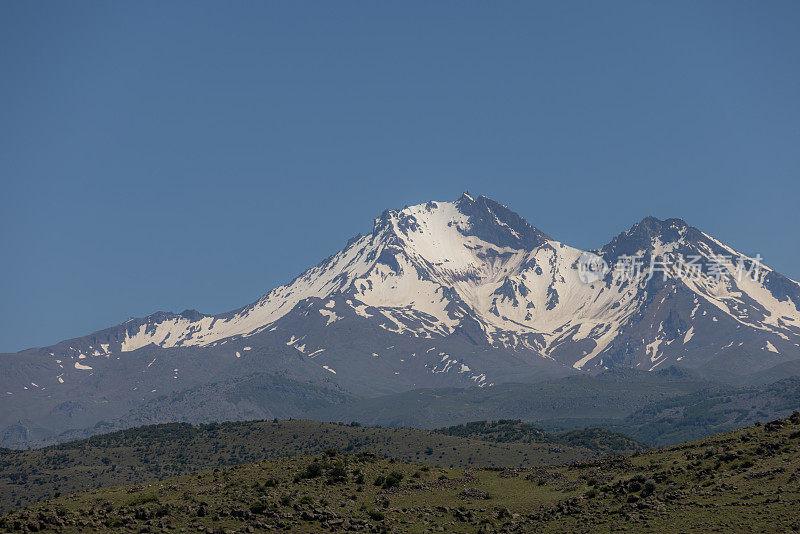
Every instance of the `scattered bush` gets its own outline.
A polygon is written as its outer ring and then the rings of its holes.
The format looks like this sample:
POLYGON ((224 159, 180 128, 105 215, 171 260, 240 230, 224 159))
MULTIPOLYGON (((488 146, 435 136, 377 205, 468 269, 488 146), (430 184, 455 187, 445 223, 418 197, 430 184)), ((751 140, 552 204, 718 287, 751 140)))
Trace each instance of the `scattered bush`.
POLYGON ((348 478, 347 470, 343 462, 337 462, 328 470, 327 474, 328 482, 333 484, 342 483, 346 482, 348 478))
POLYGON ((367 512, 370 518, 377 521, 381 521, 385 519, 385 514, 380 511, 376 510, 370 510, 367 512))
POLYGON ((403 474, 396 471, 394 471, 386 477, 383 483, 383 488, 387 489, 398 486, 403 478, 403 474))
POLYGON ((260 501, 255 503, 250 506, 250 511, 255 514, 262 514, 268 509, 268 505, 265 503, 260 501))
POLYGON ((318 477, 323 474, 323 467, 321 463, 317 461, 314 461, 308 465, 302 475, 304 479, 305 478, 310 479, 318 477))

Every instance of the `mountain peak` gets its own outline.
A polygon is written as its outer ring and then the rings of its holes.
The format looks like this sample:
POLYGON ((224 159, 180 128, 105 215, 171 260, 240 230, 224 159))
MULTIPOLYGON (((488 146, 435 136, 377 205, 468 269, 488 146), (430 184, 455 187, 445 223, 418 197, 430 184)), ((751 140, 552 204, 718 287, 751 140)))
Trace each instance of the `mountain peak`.
POLYGON ((462 200, 474 201, 474 197, 472 196, 468 190, 465 190, 459 199, 459 201, 462 200))
POLYGON ((394 209, 386 210, 374 221, 373 236, 383 231, 392 228, 404 235, 419 231, 421 222, 426 219, 428 224, 422 224, 430 229, 452 226, 463 236, 472 236, 499 247, 507 247, 519 250, 533 250, 551 239, 548 235, 533 227, 522 217, 505 206, 483 195, 473 196, 465 191, 457 200, 449 202, 430 201, 398 210, 394 209))
POLYGON ((653 216, 647 216, 635 224, 627 231, 620 233, 602 248, 602 254, 606 261, 612 262, 617 260, 620 256, 634 256, 651 250, 658 244, 663 245, 677 243, 686 238, 694 239, 702 235, 700 231, 688 225, 684 220, 677 218, 659 219, 653 216))
POLYGON ((481 195, 475 198, 466 192, 454 203, 459 212, 468 217, 469 235, 473 235, 498 246, 505 246, 518 249, 532 250, 550 240, 549 236, 531 225, 522 217, 507 207, 485 196, 481 195))
POLYGON ((671 233, 675 233, 688 228, 689 226, 685 221, 679 218, 671 218, 663 220, 657 218, 653 216, 647 216, 633 226, 628 233, 635 232, 645 232, 651 235, 668 235, 671 233))

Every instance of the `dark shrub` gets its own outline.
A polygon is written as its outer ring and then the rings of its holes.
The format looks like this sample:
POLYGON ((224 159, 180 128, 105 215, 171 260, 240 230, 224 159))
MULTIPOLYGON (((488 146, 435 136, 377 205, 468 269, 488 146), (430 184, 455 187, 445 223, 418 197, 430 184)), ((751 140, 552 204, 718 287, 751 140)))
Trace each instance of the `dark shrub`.
POLYGON ((402 474, 394 470, 390 475, 387 476, 383 484, 383 488, 387 489, 398 486, 403 478, 403 474, 402 474))
POLYGON ((306 467, 304 474, 303 473, 304 478, 315 478, 320 476, 323 471, 323 467, 321 463, 314 461, 306 467))
POLYGON ((385 519, 385 515, 381 512, 376 510, 369 510, 368 514, 370 518, 377 521, 381 521, 385 519))
POLYGON ((268 507, 266 503, 260 501, 255 503, 250 506, 250 511, 255 514, 262 514, 266 511, 268 507))
POLYGON ((348 475, 347 470, 343 462, 336 462, 331 469, 328 470, 327 477, 329 482, 334 484, 338 483, 342 483, 347 481, 348 475))

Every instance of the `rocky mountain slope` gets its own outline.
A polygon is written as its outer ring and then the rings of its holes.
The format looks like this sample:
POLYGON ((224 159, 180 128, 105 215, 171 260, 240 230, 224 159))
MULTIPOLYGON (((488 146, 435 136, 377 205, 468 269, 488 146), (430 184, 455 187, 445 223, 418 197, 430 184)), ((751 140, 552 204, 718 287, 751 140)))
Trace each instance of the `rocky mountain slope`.
POLYGON ((789 368, 800 356, 800 285, 679 220, 646 218, 596 251, 586 252, 556 241, 492 199, 464 194, 454 202, 432 202, 385 212, 375 220, 371 234, 354 236, 344 249, 240 310, 213 316, 189 310, 178 314, 161 312, 76 339, 0 357, 0 391, 4 406, 0 420, 0 443, 31 442, 118 418, 161 398, 263 373, 304 386, 290 396, 382 395, 430 387, 485 387, 508 382, 528 382, 618 367, 654 370, 676 365, 697 369, 711 378, 734 381, 750 373, 789 368), (638 278, 618 267, 634 256, 638 278))

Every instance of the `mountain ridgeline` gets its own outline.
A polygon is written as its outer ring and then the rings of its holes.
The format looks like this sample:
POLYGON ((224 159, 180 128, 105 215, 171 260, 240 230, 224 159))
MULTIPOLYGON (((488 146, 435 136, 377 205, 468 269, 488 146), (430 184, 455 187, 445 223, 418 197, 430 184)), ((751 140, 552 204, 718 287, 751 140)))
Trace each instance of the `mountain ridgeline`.
MULTIPOLYGON (((769 376, 772 382, 796 376, 800 359, 800 285, 740 253, 681 220, 648 217, 593 251, 584 251, 556 241, 499 202, 465 193, 454 202, 430 202, 381 213, 370 232, 350 239, 344 249, 240 309, 214 316, 190 310, 178 314, 161 312, 58 344, 0 356, 0 445, 11 447, 37 446, 143 424, 311 416, 353 420, 346 411, 372 398, 409 400, 433 390, 459 390, 452 395, 496 395, 498 390, 539 403, 542 385, 561 380, 588 379, 608 371, 633 370, 652 374, 673 368, 692 375, 702 386, 690 391, 681 386, 670 394, 691 394, 705 387, 751 387, 750 376, 769 376), (619 278, 615 265, 633 255, 638 258, 643 276, 633 279, 619 278), (586 280, 581 270, 586 257, 602 260, 609 268, 586 280), (722 257, 747 270, 746 275, 712 266, 722 257), (700 261, 696 276, 685 276, 684 258, 700 261)), ((643 404, 624 409, 574 401, 571 412, 515 409, 509 417, 527 420, 624 418, 659 398, 642 398, 643 404)), ((505 418, 511 404, 498 402, 502 410, 452 422, 505 418)))

